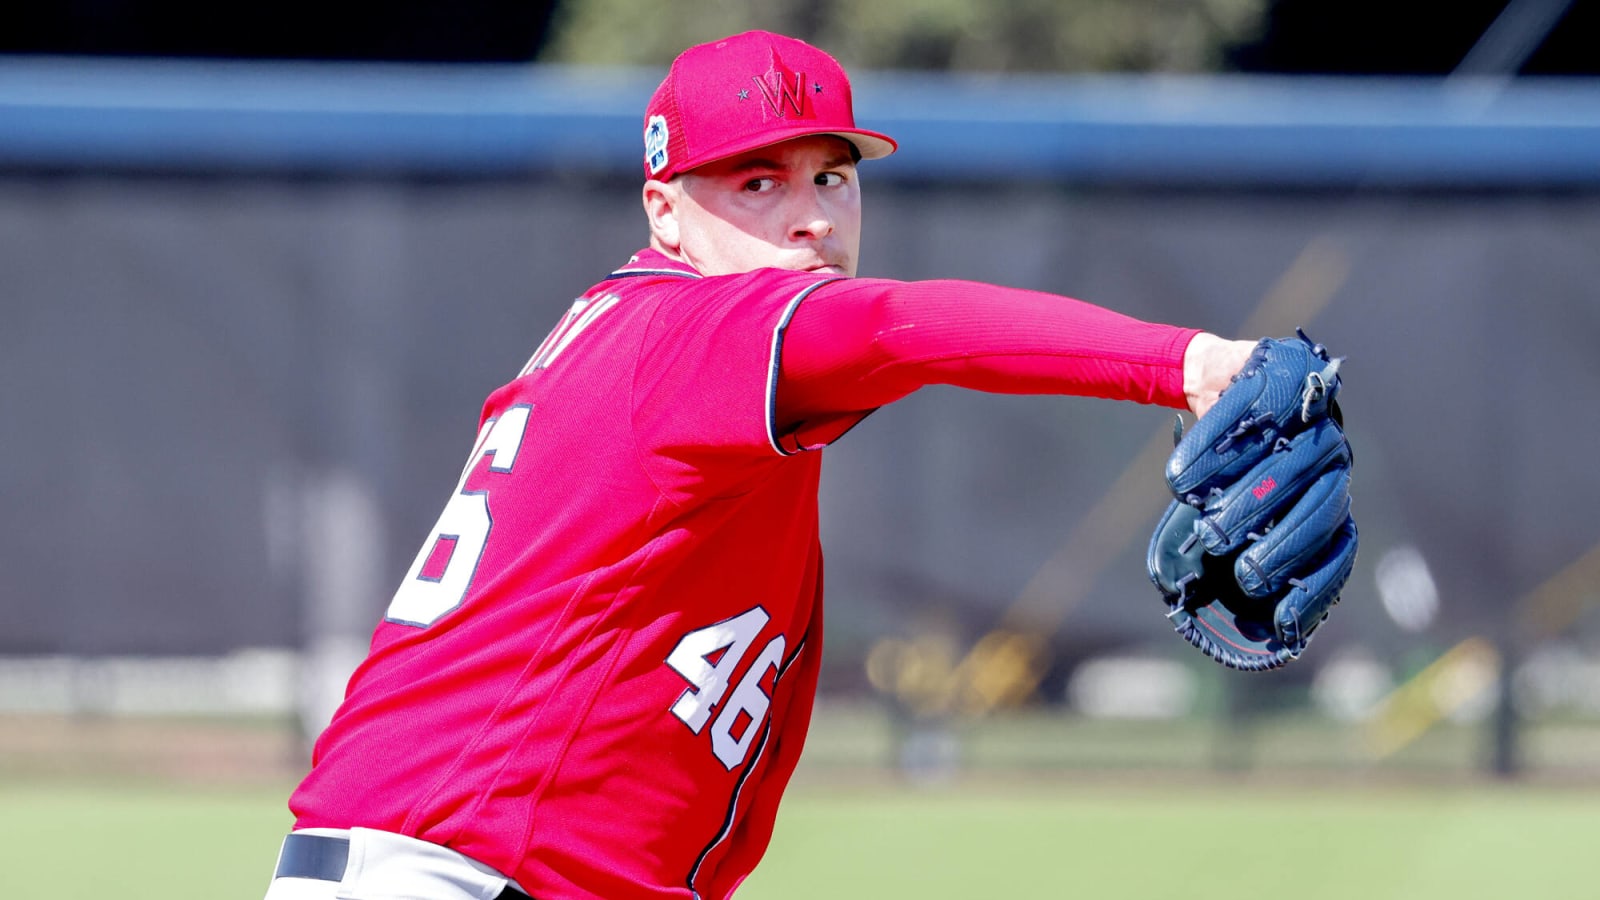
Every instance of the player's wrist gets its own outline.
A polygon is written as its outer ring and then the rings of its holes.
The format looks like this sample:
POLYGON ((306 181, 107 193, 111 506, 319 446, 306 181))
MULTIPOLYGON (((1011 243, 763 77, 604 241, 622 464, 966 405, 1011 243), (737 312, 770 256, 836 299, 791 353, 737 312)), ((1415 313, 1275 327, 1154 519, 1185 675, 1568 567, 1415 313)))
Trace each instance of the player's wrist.
POLYGON ((1185 351, 1183 365, 1183 389, 1189 408, 1198 418, 1214 405, 1221 393, 1245 364, 1255 347, 1255 341, 1228 340, 1208 332, 1199 332, 1189 343, 1185 351))

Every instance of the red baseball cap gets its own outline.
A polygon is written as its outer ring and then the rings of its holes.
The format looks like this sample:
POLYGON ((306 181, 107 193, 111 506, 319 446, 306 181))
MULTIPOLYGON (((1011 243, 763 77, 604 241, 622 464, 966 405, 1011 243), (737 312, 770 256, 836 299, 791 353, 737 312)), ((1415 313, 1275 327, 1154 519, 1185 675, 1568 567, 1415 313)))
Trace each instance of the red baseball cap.
POLYGON ((880 158, 895 152, 897 142, 885 135, 855 127, 848 75, 832 56, 802 41, 769 32, 751 31, 691 47, 678 56, 646 108, 644 176, 666 181, 689 169, 775 143, 810 135, 835 135, 852 143, 864 159, 880 158))

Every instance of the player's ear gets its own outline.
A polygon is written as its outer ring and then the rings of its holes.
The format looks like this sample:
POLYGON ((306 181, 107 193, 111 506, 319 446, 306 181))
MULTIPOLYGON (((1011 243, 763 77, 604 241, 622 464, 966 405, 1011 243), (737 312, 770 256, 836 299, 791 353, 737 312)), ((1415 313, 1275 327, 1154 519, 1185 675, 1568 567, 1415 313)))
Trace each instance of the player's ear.
POLYGON ((677 184, 650 179, 646 181, 643 188, 643 203, 652 237, 652 241, 660 249, 673 253, 677 252, 681 244, 678 211, 681 193, 677 184))

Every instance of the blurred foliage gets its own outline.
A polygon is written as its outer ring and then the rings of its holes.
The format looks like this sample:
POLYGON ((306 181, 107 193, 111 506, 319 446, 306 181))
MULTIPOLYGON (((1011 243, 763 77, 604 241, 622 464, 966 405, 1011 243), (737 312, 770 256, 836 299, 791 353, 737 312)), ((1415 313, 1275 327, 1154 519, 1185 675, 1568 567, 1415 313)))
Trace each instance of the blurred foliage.
POLYGON ((1221 69, 1229 47, 1256 37, 1266 17, 1269 0, 873 0, 867 4, 834 0, 702 0, 696 3, 665 3, 648 0, 566 0, 559 7, 543 60, 568 63, 665 66, 685 47, 753 28, 787 33, 827 49, 852 68, 1026 72, 1205 72, 1221 69))

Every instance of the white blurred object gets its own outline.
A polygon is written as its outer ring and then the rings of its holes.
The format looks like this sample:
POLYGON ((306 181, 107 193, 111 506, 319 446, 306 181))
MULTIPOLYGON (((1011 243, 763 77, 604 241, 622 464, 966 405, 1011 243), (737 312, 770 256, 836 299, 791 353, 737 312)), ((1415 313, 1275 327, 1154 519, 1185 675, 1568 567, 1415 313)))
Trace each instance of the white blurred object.
POLYGON ((66 656, 0 657, 0 713, 106 714, 113 715, 285 715, 295 708, 295 674, 300 665, 299 655, 283 648, 245 648, 221 657, 154 656, 80 657, 66 656))
POLYGON ((1312 699, 1325 714, 1340 721, 1356 721, 1367 718, 1375 711, 1382 700, 1394 689, 1394 680, 1390 669, 1362 650, 1341 654, 1331 659, 1317 670, 1311 688, 1312 699))
POLYGON ((1067 697, 1072 706, 1085 716, 1096 718, 1148 719, 1169 719, 1183 716, 1193 709, 1197 692, 1194 675, 1185 665, 1171 660, 1133 657, 1105 657, 1084 662, 1073 674, 1067 686, 1067 697))
POLYGON ((1437 587, 1421 551, 1411 545, 1403 545, 1387 551, 1378 561, 1375 572, 1376 585, 1384 609, 1401 629, 1410 633, 1418 633, 1429 627, 1437 615, 1439 604, 1437 587))
POLYGON ((1514 688, 1520 708, 1530 713, 1563 711, 1589 715, 1600 714, 1600 660, 1572 646, 1563 644, 1543 646, 1533 651, 1515 673, 1514 688))
POLYGON ((313 741, 330 721, 344 697, 348 679, 367 654, 375 615, 391 589, 385 584, 383 542, 386 525, 374 489, 353 470, 334 469, 308 480, 303 486, 304 546, 299 551, 306 567, 302 614, 307 626, 299 692, 299 711, 304 734, 313 741))

